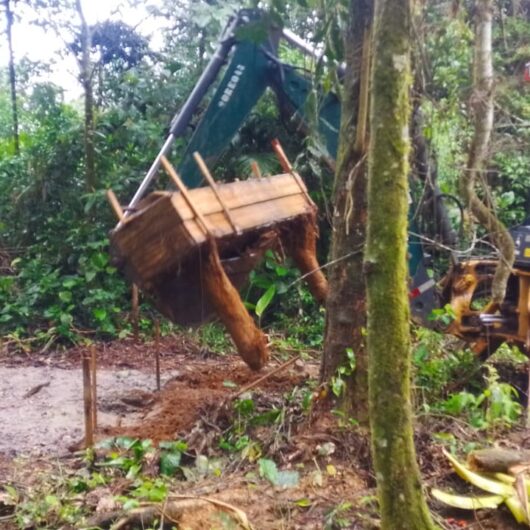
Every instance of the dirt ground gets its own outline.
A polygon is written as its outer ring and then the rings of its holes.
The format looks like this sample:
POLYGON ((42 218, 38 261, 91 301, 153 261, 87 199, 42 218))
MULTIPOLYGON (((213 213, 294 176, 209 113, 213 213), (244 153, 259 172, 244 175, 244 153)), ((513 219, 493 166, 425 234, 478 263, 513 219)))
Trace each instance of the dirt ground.
MULTIPOLYGON (((369 442, 364 432, 339 428, 336 417, 323 408, 304 420, 294 416, 287 421, 289 432, 276 447, 274 433, 256 430, 255 434, 282 469, 299 470, 301 479, 297 486, 289 489, 275 487, 255 475, 256 464, 229 463, 220 476, 208 476, 176 485, 175 493, 211 497, 238 507, 246 513, 256 530, 352 528, 359 529, 378 528, 378 521, 374 508, 375 482, 371 473, 369 442)), ((219 449, 211 440, 227 427, 226 410, 233 410, 234 395, 280 364, 280 359, 274 361, 261 373, 252 372, 236 355, 218 356, 204 350, 186 337, 177 335, 161 339, 160 348, 162 390, 156 391, 153 343, 136 344, 130 340, 97 345, 98 373, 98 439, 124 435, 155 441, 185 439, 193 453, 211 456, 219 449)), ((0 485, 13 482, 29 486, 36 477, 35 469, 48 473, 72 461, 71 451, 82 448, 84 428, 80 363, 84 348, 80 347, 39 357, 7 356, 0 358, 0 485)), ((285 403, 284 396, 308 380, 318 378, 318 361, 298 361, 252 388, 253 398, 257 404, 285 403)), ((439 448, 433 442, 432 434, 446 430, 448 426, 441 422, 417 425, 416 442, 424 483, 427 488, 446 484, 451 474, 439 448)), ((433 503, 438 524, 445 529, 465 528, 498 530, 519 528, 505 511, 468 513, 449 511, 433 503)), ((464 441, 471 434, 455 425, 453 433, 464 441)), ((110 493, 104 489, 102 497, 110 493)))
MULTIPOLYGON (((98 405, 98 438, 119 434, 151 439, 155 441, 176 439, 193 425, 201 411, 212 405, 239 386, 259 377, 236 356, 209 358, 194 344, 180 337, 171 337, 162 340, 160 348, 161 368, 161 393, 156 392, 156 381, 153 344, 135 344, 131 341, 98 346, 96 353, 98 361, 97 383, 98 405)), ((82 348, 75 348, 65 353, 39 358, 10 357, 0 362, 0 423, 2 430, 0 441, 0 455, 11 456, 23 454, 59 456, 72 449, 80 448, 84 433, 82 374, 80 367, 82 348)), ((265 387, 281 387, 288 383, 295 384, 309 368, 305 368, 296 374, 282 374, 267 381, 265 387)))

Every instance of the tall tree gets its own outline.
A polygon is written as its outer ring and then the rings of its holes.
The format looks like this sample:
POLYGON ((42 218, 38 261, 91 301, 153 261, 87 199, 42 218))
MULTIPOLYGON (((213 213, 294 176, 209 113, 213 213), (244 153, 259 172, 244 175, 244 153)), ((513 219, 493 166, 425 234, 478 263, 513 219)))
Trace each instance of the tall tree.
POLYGON ((333 377, 340 366, 347 366, 352 361, 348 357, 348 350, 352 350, 355 357, 355 365, 353 373, 346 375, 341 399, 344 410, 363 423, 368 421, 368 382, 364 330, 366 323, 366 300, 363 271, 363 249, 365 238, 366 210, 366 171, 367 129, 371 36, 373 0, 350 0, 348 26, 345 45, 347 70, 342 95, 342 117, 334 187, 334 213, 330 260, 332 264, 329 270, 329 291, 326 307, 326 328, 320 378, 325 381, 333 377))
POLYGON ((82 5, 80 0, 75 0, 75 9, 78 15, 80 23, 79 29, 81 46, 81 54, 78 60, 80 72, 80 80, 83 87, 84 97, 84 107, 85 111, 84 116, 85 121, 84 134, 85 160, 85 177, 87 189, 91 191, 95 190, 97 182, 95 163, 95 135, 94 112, 93 75, 94 69, 90 57, 92 46, 92 30, 86 20, 82 5))
POLYGON ((493 0, 477 0, 475 4, 475 14, 474 81, 473 93, 471 98, 474 124, 474 133, 469 152, 467 170, 462 173, 460 180, 461 193, 464 197, 469 208, 482 226, 486 228, 493 242, 499 250, 501 255, 493 280, 492 289, 492 300, 497 306, 504 300, 507 283, 515 257, 515 252, 513 240, 508 231, 495 214, 493 206, 485 204, 476 193, 475 188, 479 183, 484 188, 486 196, 490 196, 486 179, 483 173, 483 169, 488 157, 488 151, 493 124, 494 114, 494 83, 492 37, 493 0))
POLYGON ((16 76, 13 47, 12 36, 12 29, 14 21, 14 16, 11 5, 11 0, 4 0, 4 6, 6 18, 6 35, 8 47, 9 63, 9 80, 11 95, 12 117, 13 142, 14 144, 15 153, 19 154, 20 150, 18 113, 17 97, 16 80, 16 76))
POLYGON ((411 364, 409 314, 407 290, 407 233, 409 152, 410 148, 408 124, 410 112, 409 93, 411 83, 410 62, 411 33, 411 0, 377 0, 375 4, 373 72, 370 111, 371 144, 369 149, 368 220, 365 259, 368 312, 367 341, 369 360, 369 389, 373 460, 377 481, 383 530, 426 530, 434 528, 422 491, 420 476, 414 450, 410 393, 410 368, 411 364))

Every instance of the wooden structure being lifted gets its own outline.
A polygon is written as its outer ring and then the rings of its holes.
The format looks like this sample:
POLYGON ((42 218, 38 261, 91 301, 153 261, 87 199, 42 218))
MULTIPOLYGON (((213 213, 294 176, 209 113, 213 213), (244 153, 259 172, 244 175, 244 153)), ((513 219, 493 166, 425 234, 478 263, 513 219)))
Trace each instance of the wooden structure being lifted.
POLYGON ((267 338, 256 326, 240 298, 238 291, 246 282, 250 272, 259 262, 268 249, 274 248, 291 257, 306 279, 314 296, 322 303, 327 295, 327 282, 319 269, 315 254, 317 233, 316 210, 299 175, 294 171, 277 143, 275 147, 285 173, 265 178, 257 178, 216 185, 198 153, 196 159, 209 186, 188 190, 167 160, 163 159, 162 164, 179 191, 175 192, 154 192, 145 198, 129 216, 125 217, 111 191, 109 197, 120 222, 111 234, 111 250, 118 264, 129 280, 138 285, 158 310, 173 322, 185 325, 199 324, 217 314, 229 331, 240 354, 251 368, 260 369, 268 359, 267 338))

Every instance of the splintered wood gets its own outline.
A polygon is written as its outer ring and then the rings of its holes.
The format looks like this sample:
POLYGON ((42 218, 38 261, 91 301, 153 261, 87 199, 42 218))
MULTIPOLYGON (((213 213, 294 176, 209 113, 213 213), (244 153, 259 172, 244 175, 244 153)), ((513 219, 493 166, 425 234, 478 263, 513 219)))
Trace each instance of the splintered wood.
POLYGON ((267 339, 243 304, 238 291, 246 282, 250 272, 259 262, 268 249, 277 249, 291 257, 305 278, 316 299, 323 303, 327 293, 327 281, 319 269, 315 254, 317 233, 316 210, 300 177, 293 172, 225 184, 215 184, 208 173, 209 187, 187 190, 167 159, 162 162, 180 192, 153 192, 139 204, 135 212, 124 218, 111 234, 111 249, 118 264, 130 281, 138 285, 162 314, 174 322, 185 325, 199 324, 216 315, 227 328, 241 356, 251 368, 257 370, 264 366, 268 358, 267 339))

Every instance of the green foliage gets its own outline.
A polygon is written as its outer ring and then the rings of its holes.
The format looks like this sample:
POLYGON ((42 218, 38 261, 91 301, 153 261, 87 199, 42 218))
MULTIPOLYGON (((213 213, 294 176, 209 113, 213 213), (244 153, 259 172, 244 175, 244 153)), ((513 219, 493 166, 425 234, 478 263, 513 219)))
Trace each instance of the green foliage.
POLYGON ((430 407, 445 398, 448 386, 460 380, 464 381, 477 370, 478 364, 474 355, 468 350, 455 349, 447 344, 448 340, 443 334, 424 328, 416 328, 412 357, 415 381, 415 393, 417 401, 421 401, 424 407, 430 407))
POLYGON ((341 502, 334 507, 326 514, 324 522, 324 530, 331 530, 350 527, 352 523, 352 519, 348 516, 353 504, 349 502, 341 502))
MULTIPOLYGON (((99 448, 107 449, 108 451, 103 462, 97 465, 103 468, 114 468, 119 470, 124 473, 127 478, 133 479, 139 477, 145 464, 155 456, 155 449, 150 439, 141 440, 128 437, 117 437, 106 440, 98 444, 99 448)), ((180 466, 183 453, 187 450, 187 443, 180 441, 163 441, 159 443, 160 455, 159 467, 161 475, 174 476, 180 470, 180 466)))
POLYGON ((259 475, 269 481, 275 486, 284 487, 294 487, 298 485, 299 479, 299 474, 297 471, 289 470, 282 471, 278 470, 276 463, 273 460, 261 458, 258 462, 259 475))
POLYGON ((471 425, 478 429, 493 429, 497 427, 504 427, 513 425, 519 418, 522 412, 522 407, 518 400, 518 392, 514 387, 507 383, 500 382, 496 371, 491 365, 486 365, 488 373, 485 377, 487 387, 479 395, 464 391, 454 394, 438 406, 442 411, 455 416, 466 416, 471 425))
POLYGON ((524 153, 516 152, 509 153, 498 153, 495 157, 494 162, 497 173, 494 181, 496 184, 493 189, 499 211, 499 216, 506 225, 510 226, 521 223, 529 216, 530 208, 530 156, 524 153))
POLYGON ((295 388, 281 399, 269 401, 266 396, 253 395, 249 392, 242 395, 235 401, 233 406, 234 414, 229 427, 223 433, 219 440, 219 448, 231 453, 240 453, 242 458, 252 462, 260 458, 269 444, 275 445, 280 443, 289 436, 292 429, 292 424, 300 421, 310 413, 313 399, 313 388, 309 385, 295 388), (263 431, 263 427, 271 427, 274 433, 273 440, 264 444, 262 439, 258 440, 256 434, 263 431))
POLYGON ((342 365, 337 368, 336 373, 331 380, 331 389, 336 398, 340 398, 344 393, 346 389, 347 385, 346 378, 351 377, 355 369, 356 364, 355 355, 352 349, 348 348, 346 352, 347 359, 347 363, 342 365))
POLYGON ((201 326, 194 334, 197 338, 199 343, 203 348, 215 353, 223 355, 234 348, 223 326, 215 321, 210 323, 207 323, 201 326))
POLYGON ((323 309, 318 307, 308 289, 300 279, 299 271, 290 265, 289 260, 280 262, 272 251, 268 251, 262 264, 251 273, 245 304, 250 309, 254 311, 259 318, 261 325, 268 324, 275 329, 284 332, 285 336, 280 338, 275 345, 279 348, 296 349, 304 350, 308 347, 319 347, 322 341, 324 322, 324 314, 323 309))

